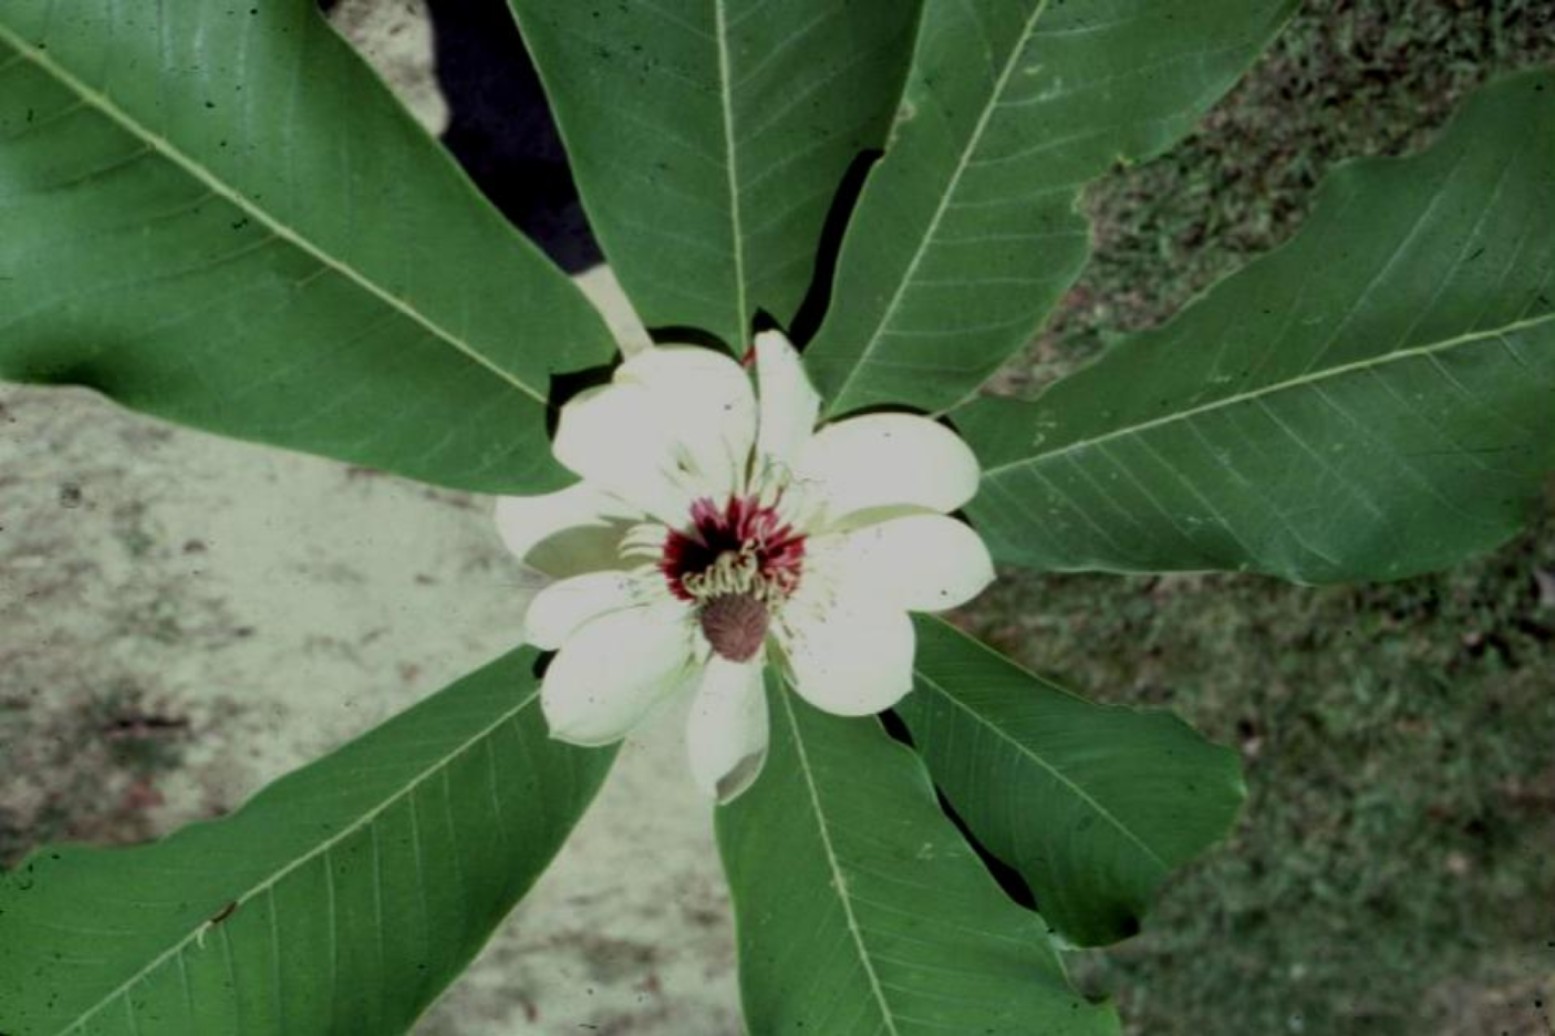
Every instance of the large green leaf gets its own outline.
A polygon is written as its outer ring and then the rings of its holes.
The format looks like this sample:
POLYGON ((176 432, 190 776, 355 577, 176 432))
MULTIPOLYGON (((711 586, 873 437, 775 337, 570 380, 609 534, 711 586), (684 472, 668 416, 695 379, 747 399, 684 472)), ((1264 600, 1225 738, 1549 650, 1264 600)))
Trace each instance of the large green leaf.
POLYGON ((874 719, 841 719, 820 713, 769 680, 773 738, 763 774, 751 789, 717 815, 717 832, 736 910, 742 992, 747 1024, 752 1034, 812 1033, 836 1036, 934 1033, 1069 1036, 1118 1033, 1112 1009, 1087 1003, 1070 988, 1043 920, 1007 899, 938 806, 921 761, 907 748, 890 740, 874 719))
POLYGON ((0 379, 91 385, 128 406, 228 435, 308 451, 452 486, 492 491, 543 490, 567 481, 547 449, 545 420, 552 375, 606 362, 613 351, 609 332, 578 290, 505 223, 306 0, 229 3, 124 3, 107 0, 5 0, 0 5, 0 379))
POLYGON ((785 324, 795 315, 814 273, 821 229, 845 171, 860 150, 882 145, 902 85, 919 0, 662 0, 603 3, 510 0, 550 97, 593 228, 623 285, 648 326, 692 326, 720 337, 735 349, 748 337, 752 315, 762 308, 785 324))
POLYGON ((844 243, 830 312, 805 360, 833 415, 884 402, 941 410, 963 398, 1028 341, 1053 303, 1077 275, 1087 255, 1087 225, 1074 208, 1080 188, 1120 158, 1137 159, 1159 152, 1188 130, 1271 38, 1294 6, 1293 0, 1115 0, 1106 4, 1017 0, 982 0, 976 3, 927 3, 901 110, 886 156, 871 174, 844 243))
POLYGON ((538 705, 532 648, 502 658, 320 761, 281 779, 228 819, 189 826, 161 843, 114 851, 64 845, 40 852, 0 879, 0 1031, 12 1036, 119 1034, 138 1036, 377 1034, 404 1032, 433 997, 470 961, 495 926, 542 872, 607 773, 613 752, 570 748, 549 739, 538 705))
POLYGON ((1170 872, 1227 834, 1245 794, 1235 753, 1210 744, 1170 712, 1096 705, 1047 683, 939 619, 918 616, 915 690, 897 706, 936 782, 973 833, 997 857, 1016 869, 1028 883, 1046 920, 1076 944, 1104 944, 1134 934, 1156 888, 1170 872))
POLYGON ((1291 243, 1221 283, 1167 326, 1124 342, 1032 403, 983 399, 953 415, 985 464, 982 489, 968 510, 1000 559, 1050 569, 1160 570, 1217 568, 1260 571, 1303 582, 1396 578, 1441 567, 1504 541, 1526 520, 1555 461, 1555 72, 1543 70, 1513 76, 1478 93, 1428 152, 1405 160, 1371 160, 1348 165, 1324 181, 1309 220, 1291 243))

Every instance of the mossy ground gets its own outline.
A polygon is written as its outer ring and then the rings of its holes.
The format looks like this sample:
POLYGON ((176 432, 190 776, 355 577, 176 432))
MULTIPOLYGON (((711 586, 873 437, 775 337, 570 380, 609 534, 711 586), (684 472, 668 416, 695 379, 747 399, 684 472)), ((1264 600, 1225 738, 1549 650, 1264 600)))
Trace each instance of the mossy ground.
MULTIPOLYGON (((1519 540, 1448 573, 1388 585, 1306 588, 1250 576, 1009 575, 967 614, 970 628, 1033 667, 1101 700, 1170 705, 1214 739, 1241 747, 1251 790, 1246 812, 1229 843, 1171 882, 1137 940, 1077 959, 1075 973, 1091 990, 1116 995, 1131 1032, 1155 1034, 1420 1034, 1544 1036, 1555 1031, 1555 948, 1555 486, 1540 520, 1519 540)), ((1126 333, 1159 323, 1216 280, 1297 230, 1321 176, 1344 158, 1403 153, 1425 145, 1470 89, 1505 70, 1555 62, 1555 6, 1544 0, 1311 1, 1249 75, 1190 139, 1157 160, 1104 178, 1085 201, 1095 224, 1096 256, 1029 357, 1001 374, 1005 391, 1033 392, 1126 333)))

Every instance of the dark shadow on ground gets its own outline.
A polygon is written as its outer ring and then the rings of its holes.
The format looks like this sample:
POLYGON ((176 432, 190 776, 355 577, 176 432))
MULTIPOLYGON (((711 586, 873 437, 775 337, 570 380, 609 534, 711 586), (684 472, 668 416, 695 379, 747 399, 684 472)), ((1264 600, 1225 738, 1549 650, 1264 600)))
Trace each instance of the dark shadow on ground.
MULTIPOLYGON (((570 274, 598 264, 603 258, 587 223, 557 129, 550 115, 538 76, 524 46, 515 21, 504 0, 427 0, 433 26, 435 74, 450 110, 450 124, 441 139, 482 192, 524 233, 570 274)), ((320 7, 327 12, 336 0, 320 0, 320 7)))
POLYGON ((503 0, 430 0, 428 5, 434 28, 436 76, 451 110, 451 122, 442 140, 489 199, 566 271, 577 272, 603 261, 586 221, 556 126, 550 115, 537 74, 524 47, 514 19, 503 0))

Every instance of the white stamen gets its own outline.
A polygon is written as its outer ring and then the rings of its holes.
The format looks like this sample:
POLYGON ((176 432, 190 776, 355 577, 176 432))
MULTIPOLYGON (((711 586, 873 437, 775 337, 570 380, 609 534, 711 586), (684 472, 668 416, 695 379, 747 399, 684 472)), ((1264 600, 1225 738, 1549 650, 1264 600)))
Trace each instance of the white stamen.
POLYGON ((725 551, 703 572, 686 574, 681 580, 682 587, 701 605, 715 598, 730 595, 747 595, 773 610, 783 597, 778 585, 762 576, 755 543, 744 543, 738 551, 725 551))

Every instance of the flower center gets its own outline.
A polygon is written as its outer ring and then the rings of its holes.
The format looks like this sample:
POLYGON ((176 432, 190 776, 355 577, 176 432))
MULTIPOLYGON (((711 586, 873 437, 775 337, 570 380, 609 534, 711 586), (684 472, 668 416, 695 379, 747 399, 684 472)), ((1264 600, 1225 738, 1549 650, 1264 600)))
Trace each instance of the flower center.
POLYGON ((774 506, 761 503, 756 497, 731 496, 722 508, 710 498, 699 499, 692 505, 689 531, 671 530, 666 537, 659 565, 675 597, 696 604, 702 630, 715 651, 732 661, 747 662, 760 650, 772 614, 798 586, 803 567, 804 536, 782 521, 774 506))

